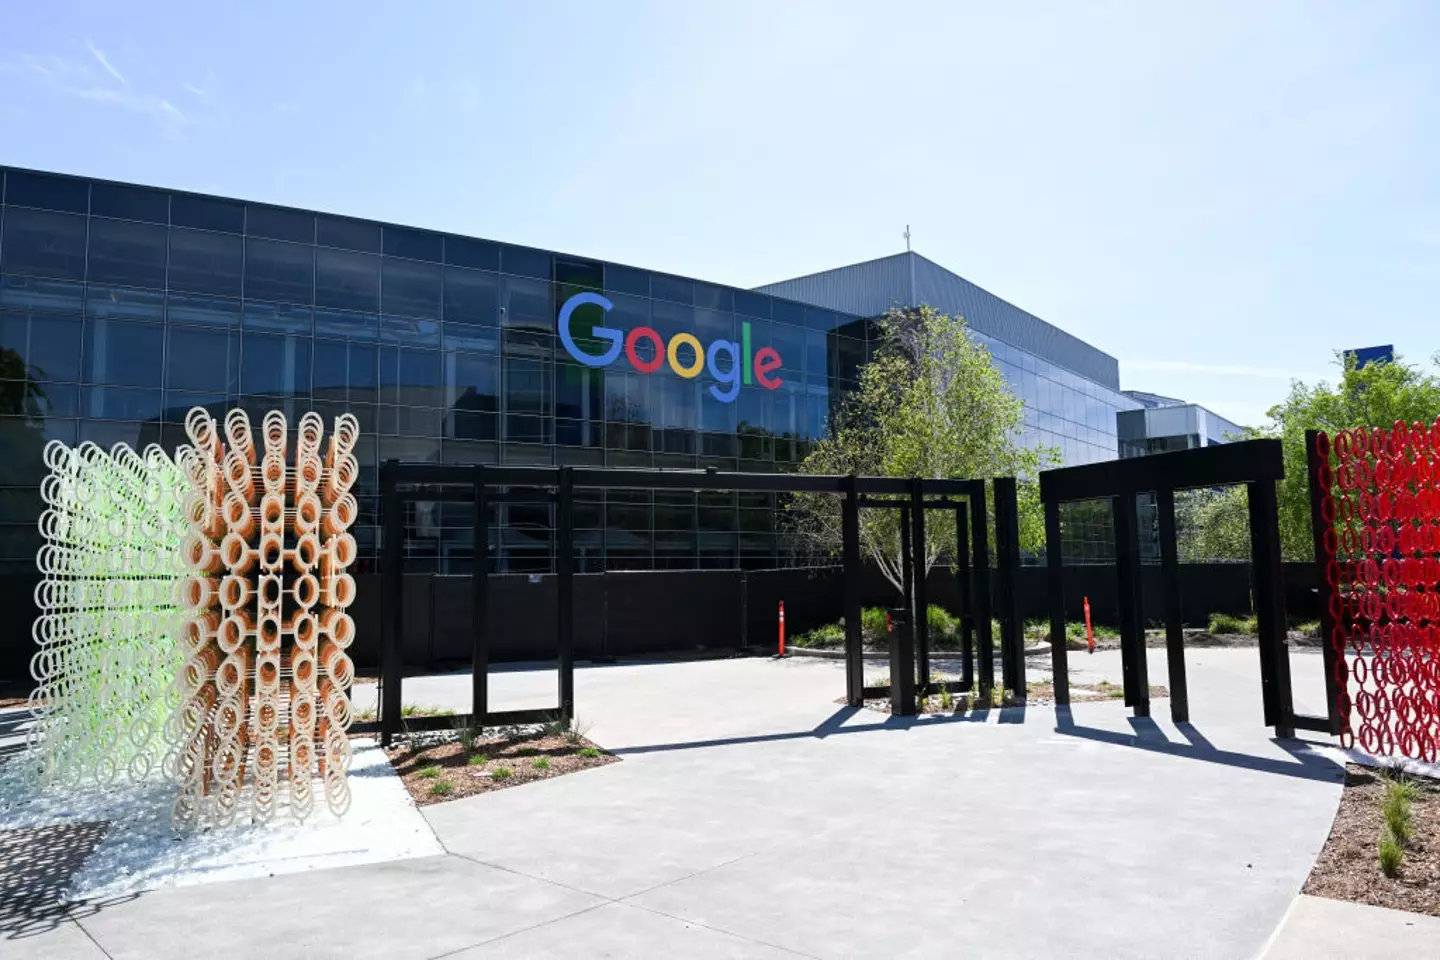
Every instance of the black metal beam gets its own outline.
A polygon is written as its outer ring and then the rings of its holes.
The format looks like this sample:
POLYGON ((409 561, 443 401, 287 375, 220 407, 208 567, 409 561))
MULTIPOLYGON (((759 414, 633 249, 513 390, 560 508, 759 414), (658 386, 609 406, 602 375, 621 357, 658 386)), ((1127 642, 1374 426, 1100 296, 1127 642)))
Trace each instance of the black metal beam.
POLYGON ((1274 480, 1263 480, 1247 484, 1251 540, 1253 585, 1258 626, 1262 682, 1265 704, 1266 724, 1275 727, 1276 737, 1287 738, 1294 736, 1295 725, 1288 649, 1286 645, 1287 626, 1283 586, 1283 574, 1278 519, 1278 507, 1274 480))
POLYGON ((1064 600, 1064 582, 1060 505, 1057 501, 1044 504, 1047 563, 1047 602, 1049 613, 1053 687, 1055 703, 1059 706, 1069 705, 1068 654, 1064 600))
POLYGON ((573 467, 565 466, 560 469, 560 477, 556 500, 556 537, 558 675, 558 698, 561 720, 568 723, 574 716, 574 641, 573 576, 574 572, 573 467))
POLYGON ((960 603, 960 624, 962 667, 962 690, 969 691, 974 685, 974 652, 973 647, 974 615, 974 593, 971 582, 970 547, 967 522, 968 502, 965 506, 956 507, 954 511, 956 533, 955 554, 957 590, 960 603))
POLYGON ((403 631, 403 582, 402 578, 404 529, 403 505, 396 489, 397 478, 396 461, 382 462, 380 473, 383 521, 381 615, 382 619, 382 664, 381 746, 389 746, 398 730, 402 711, 403 657, 402 643, 403 631))
POLYGON ((926 510, 920 482, 918 478, 912 482, 910 514, 912 529, 913 608, 915 612, 915 644, 917 683, 923 687, 928 684, 930 675, 930 641, 928 621, 927 558, 926 510))
POLYGON ((854 477, 848 477, 842 505, 842 557, 845 588, 843 606, 845 628, 846 674, 847 703, 853 707, 861 707, 865 698, 863 691, 864 679, 861 591, 861 567, 859 529, 859 501, 854 477))
MULTIPOLYGON (((1335 647, 1336 625, 1334 613, 1338 606, 1338 588, 1331 580, 1331 570, 1335 562, 1334 547, 1335 526, 1324 515, 1324 500, 1331 495, 1332 479, 1330 475, 1328 438, 1322 445, 1319 431, 1307 430, 1305 436, 1307 455, 1307 475, 1314 558, 1319 582, 1318 595, 1320 614, 1322 658, 1325 675, 1327 732, 1339 736, 1344 721, 1339 708, 1339 695, 1348 688, 1348 664, 1335 647)), ((1303 729, 1311 729, 1303 726, 1298 715, 1295 724, 1303 729)))
POLYGON ((1122 642, 1122 668, 1124 676, 1125 704, 1133 708, 1135 716, 1148 717, 1150 713, 1148 667, 1143 616, 1140 598, 1140 564, 1136 512, 1136 497, 1133 492, 1112 497, 1113 526, 1115 535, 1117 586, 1122 642))
POLYGON ((1275 481, 1284 477, 1281 442, 1273 439, 1254 439, 1197 449, 1129 458, 1044 471, 1039 475, 1041 502, 1099 499, 1125 493, 1210 487, 1264 480, 1275 481))
POLYGON ((1012 691, 1016 697, 1023 698, 1026 692, 1023 622, 1016 583, 1020 560, 1019 551, 1018 492, 1015 478, 997 478, 993 483, 995 506, 997 582, 1002 639, 1002 677, 1004 688, 1012 691))
POLYGON ((994 655, 991 623, 992 619, 988 535, 988 516, 984 480, 968 481, 971 513, 970 530, 972 541, 972 559, 977 647, 976 655, 979 669, 979 688, 982 695, 988 696, 994 687, 994 655))
POLYGON ((1182 598, 1180 584, 1174 491, 1166 489, 1155 492, 1158 520, 1162 586, 1166 635, 1168 680, 1172 721, 1176 723, 1185 722, 1189 719, 1188 698, 1182 614, 1182 598))
POLYGON ((472 468, 473 473, 472 564, 471 587, 472 613, 472 714, 477 720, 488 713, 488 674, 489 670, 488 617, 489 533, 488 501, 484 465, 477 465, 472 468))

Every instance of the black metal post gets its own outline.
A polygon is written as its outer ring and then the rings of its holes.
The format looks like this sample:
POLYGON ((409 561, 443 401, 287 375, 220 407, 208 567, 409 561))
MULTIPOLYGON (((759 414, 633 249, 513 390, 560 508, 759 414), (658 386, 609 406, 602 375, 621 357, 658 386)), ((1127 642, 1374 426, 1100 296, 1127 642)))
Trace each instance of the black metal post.
POLYGON ((558 643, 558 692, 560 719, 566 724, 574 718, 574 625, 573 592, 574 555, 573 504, 574 487, 572 467, 564 466, 560 469, 556 500, 557 639, 558 643))
POLYGON ((1175 509, 1175 492, 1170 489, 1156 490, 1162 586, 1166 635, 1168 678, 1172 721, 1176 723, 1189 721, 1188 698, 1184 645, 1182 601, 1178 565, 1178 546, 1175 509))
POLYGON ((1047 563, 1047 600, 1049 612, 1053 683, 1055 703, 1060 706, 1069 705, 1068 656, 1064 594, 1062 538, 1060 518, 1060 503, 1052 501, 1044 504, 1047 563))
POLYGON ((864 674, 860 575, 861 568, 859 528, 859 507, 855 476, 851 475, 846 480, 844 496, 841 506, 844 591, 843 607, 845 627, 846 693, 848 705, 861 708, 864 702, 864 674))
POLYGON ((1326 686, 1326 716, 1330 735, 1341 734, 1344 721, 1339 708, 1339 695, 1348 689, 1348 664, 1336 648, 1336 622, 1334 613, 1338 606, 1338 588, 1330 579, 1330 569, 1335 560, 1333 539, 1327 544, 1326 532, 1335 537, 1334 523, 1325 519, 1323 503, 1331 491, 1328 438, 1322 446, 1319 431, 1307 430, 1306 435, 1308 487, 1320 616, 1323 666, 1326 686))
POLYGON ((911 507, 913 563, 913 588, 915 619, 914 631, 916 655, 917 687, 923 694, 928 694, 930 681, 930 640, 928 624, 927 558, 926 514, 922 482, 918 477, 911 480, 911 507))
POLYGON ((908 505, 901 505, 899 509, 899 518, 901 549, 901 580, 902 606, 913 611, 913 558, 911 540, 912 531, 908 505))
POLYGON ((1024 697, 1026 690, 1024 652, 1023 617, 1020 607, 1016 582, 1018 576, 1019 558, 1018 494, 1015 477, 1002 477, 993 481, 995 505, 997 581, 1002 639, 1002 680, 1005 688, 1012 691, 1016 697, 1024 697))
POLYGON ((917 713, 913 635, 911 619, 911 606, 895 607, 893 630, 889 637, 891 710, 893 716, 912 716, 917 713))
POLYGON ((994 685, 994 664, 988 534, 988 515, 984 480, 972 480, 969 484, 970 511, 971 515, 970 530, 972 540, 973 590, 979 675, 979 688, 982 698, 989 697, 994 685))
POLYGON ((962 666, 961 688, 965 691, 972 690, 974 682, 974 659, 973 642, 974 614, 973 610, 974 594, 970 581, 971 573, 969 558, 970 549, 967 518, 968 507, 962 506, 954 508, 956 534, 955 555, 957 588, 960 601, 960 627, 962 666))
POLYGON ((488 504, 484 465, 476 465, 473 470, 472 569, 471 582, 472 616, 472 724, 477 728, 483 726, 488 712, 488 671, 489 667, 488 616, 489 537, 488 504))
POLYGON ((1117 560, 1117 592, 1122 640, 1122 665, 1126 706, 1132 707, 1136 716, 1146 717, 1150 715, 1148 668, 1143 613, 1140 601, 1140 582, 1141 576, 1136 511, 1136 495, 1124 494, 1111 498, 1117 560))
POLYGON ((402 577, 404 528, 403 504, 398 494, 394 460, 389 460, 381 464, 381 483, 383 519, 382 571, 382 678, 383 690, 380 721, 381 745, 389 747, 395 734, 399 732, 403 705, 402 693, 403 673, 403 581, 402 577))
POLYGON ((1274 726, 1277 737, 1294 737, 1293 697, 1286 640, 1286 626, 1276 492, 1274 480, 1261 480, 1247 483, 1251 537, 1253 582, 1261 659, 1261 673, 1266 725, 1274 726))

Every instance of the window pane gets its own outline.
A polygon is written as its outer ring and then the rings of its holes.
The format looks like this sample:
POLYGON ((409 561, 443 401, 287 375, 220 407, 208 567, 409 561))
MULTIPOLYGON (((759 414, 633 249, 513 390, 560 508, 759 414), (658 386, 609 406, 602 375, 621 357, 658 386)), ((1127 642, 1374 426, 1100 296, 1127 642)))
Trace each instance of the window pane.
POLYGON ((238 236, 202 232, 184 229, 173 229, 170 236, 169 288, 233 297, 241 296, 242 242, 238 236))
POLYGON ((491 242, 447 235, 445 242, 445 263, 465 267, 493 271, 499 271, 499 245, 491 242))
POLYGON ((438 351, 420 350, 383 345, 379 353, 380 367, 381 401, 386 404, 436 406, 441 403, 442 385, 441 355, 438 351))
POLYGON ((443 338, 445 347, 481 351, 494 351, 498 349, 498 334, 495 326, 473 326, 447 320, 443 326, 443 338))
POLYGON ((10 170, 6 176, 5 204, 82 214, 88 212, 89 182, 84 180, 10 170))
POLYGON ((446 404, 457 409, 493 412, 498 409, 498 362, 496 357, 455 351, 446 354, 446 404))
POLYGON ((378 333, 378 317, 372 314, 362 314, 324 308, 315 310, 315 335, 340 338, 375 340, 378 333))
POLYGON ((163 410, 161 390, 108 386, 84 387, 82 399, 82 410, 85 417, 115 420, 150 420, 159 418, 163 410))
POLYGON ((84 283, 22 276, 0 276, 0 307, 43 310, 78 314, 82 306, 84 290, 84 283))
POLYGON ((314 378, 313 390, 317 398, 323 396, 372 403, 376 400, 377 372, 377 349, 374 345, 321 340, 315 343, 314 378))
POLYGON ((369 312, 377 312, 378 308, 380 257, 368 254, 323 249, 316 250, 315 295, 317 305, 369 312))
POLYGON ((550 417, 552 412, 551 381, 549 365, 543 362, 506 358, 505 363, 505 378, 504 385, 506 409, 510 413, 524 413, 550 417))
POLYGON ((86 219, 80 216, 12 208, 7 208, 4 218, 3 236, 0 240, 0 269, 6 272, 76 280, 83 279, 85 264, 86 219))
POLYGON ((348 218, 320 215, 317 219, 317 242, 322 245, 363 252, 378 253, 381 248, 381 230, 378 224, 348 218))
POLYGON ((135 323, 102 319, 92 319, 85 322, 84 365, 86 382, 151 387, 161 387, 161 365, 163 345, 163 329, 160 325, 135 323))
POLYGON ((386 258, 383 262, 382 301, 381 313, 423 317, 440 317, 441 285, 440 267, 434 264, 386 258))
POLYGON ((91 190, 91 215, 96 216, 163 224, 169 223, 169 194, 162 191, 112 184, 94 183, 91 190))
POLYGON ((272 394, 308 394, 310 390, 310 340, 304 337, 246 333, 243 339, 242 352, 241 390, 247 394, 265 393, 272 394))
POLYGON ((163 319, 165 307, 165 293, 158 289, 138 289, 125 287, 91 284, 86 287, 85 314, 89 316, 123 319, 138 319, 159 321, 163 319))
POLYGON ((454 319, 477 324, 495 324, 499 297, 499 279, 497 275, 489 272, 450 267, 445 269, 444 282, 444 315, 447 320, 454 319))
POLYGON ((245 301, 243 313, 243 325, 245 329, 270 330, 293 333, 311 333, 313 326, 312 311, 309 307, 291 304, 268 303, 257 301, 245 301))
POLYGON ((164 288, 167 229, 161 226, 95 218, 90 223, 88 278, 91 282, 114 283, 141 287, 164 288))
POLYGON ((226 326, 236 326, 240 324, 241 304, 239 300, 216 297, 203 294, 172 292, 167 299, 167 317, 171 322, 226 326))
POLYGON ((555 318, 550 295, 550 284, 546 282, 509 277, 505 277, 501 305, 501 322, 504 326, 549 332, 554 328, 555 318))
POLYGON ((652 296, 657 299, 671 301, 688 305, 693 304, 694 298, 693 282, 686 279, 657 274, 651 274, 651 286, 652 296))
POLYGON ((31 317, 29 325, 29 345, 28 362, 41 373, 35 374, 38 379, 65 381, 76 381, 80 380, 82 323, 79 319, 60 318, 37 315, 31 317))
POLYGON ((505 245, 501 249, 501 268, 503 273, 547 280, 551 280, 551 255, 543 251, 505 245))
POLYGON ((313 303, 314 247, 267 240, 247 239, 246 244, 244 295, 249 298, 306 304, 313 303))
POLYGON ((734 291, 734 312, 750 317, 769 319, 771 315, 771 298, 765 295, 746 291, 734 291))
POLYGON ((613 291, 646 297, 650 296, 650 276, 648 272, 618 265, 606 265, 604 269, 604 286, 607 291, 613 291))
POLYGON ((440 346, 440 321, 405 317, 385 316, 381 318, 380 331, 380 340, 416 346, 440 346))
POLYGON ((168 329, 165 384, 168 389, 207 391, 228 394, 236 393, 239 388, 239 335, 234 331, 181 327, 176 326, 168 329))
POLYGON ((698 307, 729 312, 734 309, 734 299, 733 290, 698 282, 695 286, 695 305, 698 307))
POLYGON ((234 233, 243 233, 245 212, 243 204, 220 199, 183 194, 174 194, 171 203, 171 225, 234 233))
POLYGON ((400 227, 386 226, 384 230, 383 243, 383 252, 388 256, 429 261, 439 263, 442 259, 443 235, 400 227))
POLYGON ((252 204, 247 207, 246 231, 247 235, 312 244, 315 238, 315 215, 298 211, 252 204))

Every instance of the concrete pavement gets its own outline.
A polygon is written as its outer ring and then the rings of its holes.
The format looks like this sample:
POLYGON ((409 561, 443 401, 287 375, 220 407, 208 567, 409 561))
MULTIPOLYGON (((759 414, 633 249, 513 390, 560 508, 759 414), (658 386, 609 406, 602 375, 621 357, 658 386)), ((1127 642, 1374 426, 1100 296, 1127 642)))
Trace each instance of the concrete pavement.
MULTIPOLYGON (((1154 720, 1133 721, 1119 702, 993 711, 975 718, 902 720, 839 706, 844 668, 834 662, 743 660, 599 667, 577 671, 577 710, 591 737, 624 757, 623 763, 425 809, 446 856, 149 893, 128 902, 74 907, 72 919, 0 944, 5 956, 203 957, 212 955, 437 957, 462 956, 919 956, 945 952, 1004 957, 1254 957, 1267 947, 1324 842, 1340 794, 1340 765, 1298 743, 1274 743, 1263 725, 1255 650, 1197 650, 1189 658, 1193 723, 1174 727, 1157 701, 1154 720)), ((497 674, 490 694, 497 709, 554 703, 554 671, 497 674)), ((469 710, 467 675, 407 681, 404 701, 469 710)), ((1294 656, 1301 709, 1319 710, 1321 677, 1294 656)), ((1119 677, 1118 653, 1074 656, 1071 669, 1119 677)), ((1164 683, 1164 650, 1151 650, 1151 679, 1164 683)))
POLYGON ((1391 960, 1398 957, 1418 958, 1435 955, 1440 944, 1440 918, 1355 903, 1301 895, 1296 899, 1264 956, 1266 960, 1313 960, 1330 957, 1343 957, 1347 960, 1391 960))

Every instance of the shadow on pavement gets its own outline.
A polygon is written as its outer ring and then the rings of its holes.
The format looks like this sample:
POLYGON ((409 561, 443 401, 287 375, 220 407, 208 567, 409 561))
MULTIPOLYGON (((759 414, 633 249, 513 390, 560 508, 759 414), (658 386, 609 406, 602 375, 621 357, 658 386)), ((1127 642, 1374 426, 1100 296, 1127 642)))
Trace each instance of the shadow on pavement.
POLYGON ((84 918, 112 905, 134 899, 134 895, 102 901, 68 904, 59 901, 60 894, 109 830, 109 823, 101 821, 0 831, 0 940, 21 940, 49 932, 68 920, 84 918))

